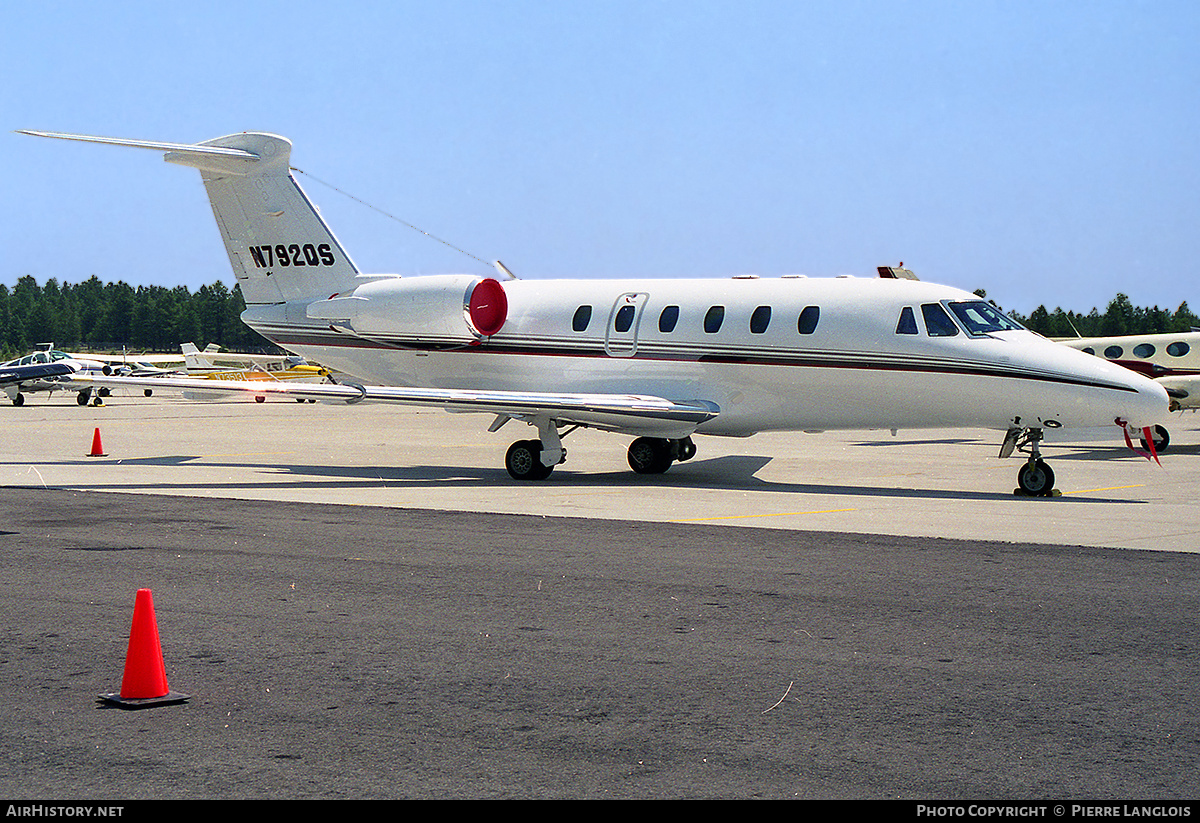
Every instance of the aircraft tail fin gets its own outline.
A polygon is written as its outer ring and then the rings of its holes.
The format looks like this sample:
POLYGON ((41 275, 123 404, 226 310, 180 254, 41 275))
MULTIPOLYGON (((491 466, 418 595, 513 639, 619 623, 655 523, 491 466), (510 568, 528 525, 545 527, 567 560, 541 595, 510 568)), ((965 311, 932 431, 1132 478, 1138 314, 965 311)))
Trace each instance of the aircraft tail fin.
POLYGON ((193 342, 181 343, 181 350, 185 359, 185 366, 189 372, 200 368, 200 352, 193 342))
POLYGON ((291 142, 277 135, 249 132, 218 138, 193 145, 21 130, 23 134, 163 151, 165 161, 193 167, 200 171, 233 271, 247 305, 273 304, 295 300, 326 298, 331 294, 352 288, 359 271, 295 179, 289 165, 291 142))

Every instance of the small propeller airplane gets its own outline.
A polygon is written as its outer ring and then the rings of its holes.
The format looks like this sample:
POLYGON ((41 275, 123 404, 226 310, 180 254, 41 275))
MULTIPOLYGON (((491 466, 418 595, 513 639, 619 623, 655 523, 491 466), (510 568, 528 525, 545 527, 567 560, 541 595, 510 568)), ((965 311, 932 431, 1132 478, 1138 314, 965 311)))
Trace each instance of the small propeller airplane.
POLYGON ((1164 421, 1168 407, 1166 390, 1152 380, 1030 333, 977 295, 917 280, 904 268, 880 267, 879 277, 520 281, 497 261, 496 276, 457 274, 408 277, 360 272, 291 173, 291 142, 275 134, 246 132, 191 145, 23 130, 30 135, 162 151, 167 162, 198 168, 247 309, 241 319, 277 345, 352 376, 355 383, 255 385, 189 379, 85 378, 100 383, 259 392, 326 400, 396 402, 495 415, 490 432, 515 419, 536 428, 537 437, 513 442, 504 461, 511 477, 522 480, 543 480, 567 457, 562 438, 582 426, 634 437, 626 455, 634 472, 656 474, 697 454, 693 435, 745 437, 763 431, 987 427, 1004 432, 1000 455, 1029 454, 1018 473, 1018 492, 1034 497, 1053 494, 1054 475, 1039 451, 1045 428, 1116 426, 1136 432, 1164 421))
MULTIPOLYGON (((292 381, 306 383, 320 383, 333 382, 329 371, 323 367, 310 364, 302 358, 294 355, 263 355, 222 352, 219 346, 211 343, 202 350, 190 342, 182 344, 181 349, 185 357, 187 377, 226 382, 237 381, 260 385, 267 381, 292 381)), ((190 399, 213 399, 226 393, 208 390, 201 392, 184 391, 184 395, 190 399)), ((265 402, 266 394, 256 392, 252 398, 257 402, 265 402)), ((296 397, 297 402, 317 402, 312 398, 296 397)), ((243 388, 238 394, 245 393, 243 388)))
POLYGON ((16 361, 0 364, 0 388, 8 395, 15 406, 24 405, 22 387, 33 384, 47 384, 60 381, 63 377, 76 371, 76 365, 67 359, 53 362, 33 362, 23 363, 16 361))
POLYGON ((91 401, 97 405, 103 404, 99 392, 92 398, 91 386, 63 379, 67 374, 100 375, 107 369, 103 362, 56 350, 53 343, 43 343, 41 349, 25 356, 0 364, 0 386, 15 407, 25 405, 25 393, 42 392, 51 393, 66 390, 75 391, 78 405, 87 405, 91 401))

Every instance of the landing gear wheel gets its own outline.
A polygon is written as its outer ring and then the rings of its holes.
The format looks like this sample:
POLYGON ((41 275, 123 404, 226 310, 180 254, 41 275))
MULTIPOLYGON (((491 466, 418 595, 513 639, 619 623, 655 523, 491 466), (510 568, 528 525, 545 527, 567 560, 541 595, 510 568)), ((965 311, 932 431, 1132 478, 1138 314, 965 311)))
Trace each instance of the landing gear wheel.
POLYGON ((89 404, 91 397, 90 389, 77 392, 76 401, 79 406, 86 406, 89 404))
POLYGON ((12 404, 19 407, 24 405, 25 401, 25 396, 21 393, 17 393, 12 400, 12 404))
POLYGON ((547 466, 542 463, 541 458, 542 447, 540 440, 525 440, 513 443, 508 450, 505 461, 505 467, 512 478, 518 480, 543 480, 549 477, 553 470, 553 466, 547 466))
POLYGON ((661 438, 640 437, 633 441, 628 450, 628 461, 630 466, 637 474, 661 474, 667 471, 673 461, 671 441, 661 438))
POLYGON ((144 390, 144 396, 147 397, 151 397, 153 393, 153 389, 147 388, 145 389, 144 390))
POLYGON ((1024 464, 1018 472, 1018 492, 1028 496, 1051 496, 1053 492, 1054 480, 1054 473, 1044 461, 1038 459, 1024 464))
MULTIPOLYGON (((1153 442, 1155 453, 1163 453, 1168 447, 1170 440, 1169 434, 1167 429, 1161 425, 1155 425, 1152 430, 1153 434, 1153 442)), ((1144 436, 1141 439, 1141 443, 1144 449, 1149 450, 1150 445, 1144 436)))
POLYGON ((691 437, 687 437, 677 441, 678 449, 678 453, 677 457, 678 461, 683 462, 691 459, 697 454, 697 448, 691 437))

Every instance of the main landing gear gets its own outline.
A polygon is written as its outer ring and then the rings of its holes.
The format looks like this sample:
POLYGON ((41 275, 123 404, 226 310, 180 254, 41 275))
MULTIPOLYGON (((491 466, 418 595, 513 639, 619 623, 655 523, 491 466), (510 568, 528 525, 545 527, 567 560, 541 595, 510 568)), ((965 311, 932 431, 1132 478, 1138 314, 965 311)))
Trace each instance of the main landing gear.
POLYGON ((1025 428, 1015 425, 1009 428, 1000 451, 1000 458, 1006 458, 1016 451, 1028 453, 1029 457, 1019 470, 1017 478, 1018 488, 1014 490, 1015 494, 1034 497, 1050 497, 1056 495, 1053 471, 1040 455, 1040 443, 1043 437, 1042 428, 1025 428))
POLYGON ((76 401, 78 405, 83 406, 91 405, 95 407, 99 407, 104 406, 103 397, 109 396, 110 392, 107 388, 99 388, 93 397, 91 388, 86 388, 76 393, 76 401))
MULTIPOLYGON (((539 430, 539 439, 523 440, 513 443, 508 450, 505 459, 505 467, 511 477, 517 480, 543 480, 549 477, 556 465, 565 462, 566 452, 561 443, 561 436, 554 421, 531 421, 539 430)), ((639 474, 660 474, 666 472, 673 462, 690 460, 698 450, 690 437, 678 439, 639 437, 629 446, 628 461, 632 469, 639 474)), ((494 424, 492 430, 500 427, 494 424)))
POLYGON ((666 472, 674 461, 684 462, 695 456, 697 449, 691 438, 674 439, 643 437, 638 437, 629 447, 627 456, 630 467, 639 474, 660 474, 666 472))

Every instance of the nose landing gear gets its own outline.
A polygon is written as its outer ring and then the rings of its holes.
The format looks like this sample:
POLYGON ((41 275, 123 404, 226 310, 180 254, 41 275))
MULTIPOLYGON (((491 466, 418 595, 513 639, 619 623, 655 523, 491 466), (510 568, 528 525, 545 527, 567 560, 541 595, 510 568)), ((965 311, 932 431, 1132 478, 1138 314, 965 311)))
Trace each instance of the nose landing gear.
POLYGON ((1010 456, 1015 450, 1030 454, 1029 458, 1018 472, 1017 480, 1018 486, 1014 491, 1016 495, 1035 497, 1047 497, 1058 496, 1062 493, 1054 488, 1054 473, 1040 455, 1040 445, 1043 435, 1042 428, 1025 428, 1015 425, 1009 428, 1001 448, 999 456, 1003 458, 1010 456))

